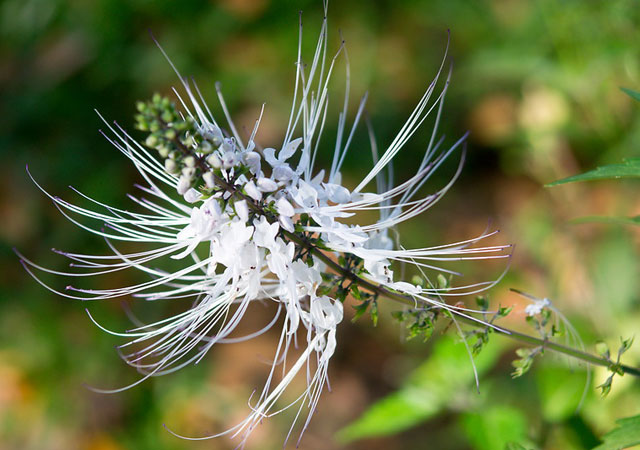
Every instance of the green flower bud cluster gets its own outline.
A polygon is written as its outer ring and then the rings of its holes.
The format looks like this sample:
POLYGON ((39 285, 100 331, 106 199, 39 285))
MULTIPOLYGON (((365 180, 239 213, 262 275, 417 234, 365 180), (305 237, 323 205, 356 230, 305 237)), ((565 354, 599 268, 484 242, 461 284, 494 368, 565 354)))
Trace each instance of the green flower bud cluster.
POLYGON ((203 159, 215 149, 210 140, 206 140, 198 133, 196 124, 192 117, 184 117, 176 108, 175 104, 168 98, 155 93, 150 101, 145 102, 139 101, 136 106, 138 111, 135 117, 136 129, 149 133, 144 142, 146 146, 157 151, 164 162, 165 169, 168 173, 179 176, 178 192, 182 195, 202 181, 211 190, 214 186, 214 175, 208 171, 203 159))

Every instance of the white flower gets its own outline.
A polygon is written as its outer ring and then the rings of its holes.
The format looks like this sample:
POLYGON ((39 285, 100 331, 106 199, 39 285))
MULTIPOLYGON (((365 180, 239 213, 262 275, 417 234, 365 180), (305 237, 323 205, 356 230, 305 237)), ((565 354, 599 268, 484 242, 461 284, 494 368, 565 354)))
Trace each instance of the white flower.
POLYGON ((294 155, 302 140, 302 138, 297 138, 286 144, 279 153, 277 159, 275 156, 275 149, 271 148, 266 148, 264 151, 265 159, 271 166, 273 170, 273 178, 278 181, 291 181, 297 174, 286 162, 290 157, 294 155))
MULTIPOLYGON (((498 280, 444 288, 430 282, 424 270, 453 274, 457 273, 440 265, 461 260, 504 258, 507 246, 473 247, 477 242, 496 233, 488 233, 456 243, 407 250, 389 237, 397 225, 424 212, 440 199, 459 175, 460 167, 450 182, 431 195, 420 194, 422 187, 440 165, 463 145, 464 136, 444 151, 435 136, 440 113, 422 161, 414 174, 394 187, 390 167, 393 160, 432 111, 439 111, 449 82, 439 94, 436 90, 442 67, 399 132, 380 156, 372 139, 372 168, 357 185, 349 189, 342 185, 341 169, 367 99, 361 101, 350 129, 346 128, 347 101, 340 117, 332 164, 328 171, 313 167, 328 106, 328 84, 336 59, 324 61, 328 27, 324 21, 311 65, 296 61, 297 91, 281 149, 265 148, 263 168, 261 155, 253 151, 259 118, 246 146, 229 116, 219 85, 216 86, 231 138, 226 136, 187 78, 180 77, 187 98, 180 101, 185 110, 178 114, 191 134, 177 137, 181 152, 167 167, 121 128, 104 121, 112 137, 106 138, 133 162, 148 186, 141 189, 155 201, 131 197, 145 212, 130 212, 95 202, 97 211, 76 206, 55 196, 50 196, 63 213, 99 221, 97 228, 72 220, 108 241, 113 256, 62 253, 87 271, 68 275, 87 276, 134 268, 148 275, 151 280, 122 288, 85 290, 71 287, 58 293, 69 298, 98 300, 132 295, 147 300, 191 299, 190 306, 177 315, 113 335, 130 339, 123 347, 125 360, 146 375, 142 379, 169 373, 202 359, 215 343, 242 341, 242 337, 230 337, 253 302, 275 301, 279 310, 263 329, 246 337, 254 337, 281 323, 282 329, 269 376, 245 420, 218 435, 231 434, 244 440, 260 421, 276 411, 279 398, 304 367, 307 374, 307 387, 292 405, 309 406, 305 429, 328 379, 328 363, 337 348, 336 329, 343 319, 343 306, 334 285, 323 285, 321 274, 328 268, 336 270, 335 255, 349 259, 351 266, 336 271, 339 277, 349 273, 369 289, 403 294, 415 302, 458 312, 441 298, 475 293, 494 285, 498 280), (393 264, 411 265, 426 277, 426 288, 394 279, 393 264), (295 342, 304 344, 301 353, 276 382, 278 368, 295 342), (149 245, 148 249, 125 254, 118 251, 113 240, 149 245), (183 267, 170 273, 156 268, 156 259, 177 258, 183 267), (379 221, 355 224, 352 217, 363 211, 378 211, 379 221), (378 192, 366 191, 374 181, 378 192), (175 200, 172 193, 177 191, 183 198, 175 200)), ((21 256, 28 271, 39 270, 62 274, 42 267, 21 256)), ((533 305, 526 312, 536 314, 545 306, 533 305)), ((144 114, 154 114, 154 108, 142 109, 144 114)), ((155 145, 158 137, 148 142, 155 145)))
POLYGON ((544 298, 542 299, 536 299, 530 304, 525 307, 525 313, 529 316, 535 316, 541 314, 542 310, 550 306, 552 304, 548 298, 544 298))

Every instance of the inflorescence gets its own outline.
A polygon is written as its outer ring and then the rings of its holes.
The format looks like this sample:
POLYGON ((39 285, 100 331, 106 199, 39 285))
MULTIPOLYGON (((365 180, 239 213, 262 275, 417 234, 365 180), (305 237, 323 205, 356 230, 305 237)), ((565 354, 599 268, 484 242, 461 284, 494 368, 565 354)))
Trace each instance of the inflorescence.
POLYGON ((133 268, 149 275, 150 281, 114 289, 48 288, 68 298, 98 300, 129 296, 151 301, 190 301, 182 313, 124 332, 109 332, 129 340, 121 347, 124 360, 145 375, 130 386, 105 392, 116 392, 201 360, 214 345, 251 339, 280 324, 281 330, 267 381, 254 399, 247 419, 218 435, 231 434, 244 441, 263 418, 275 413, 278 400, 295 377, 306 373, 307 387, 289 407, 308 408, 305 429, 328 379, 328 364, 337 347, 336 331, 344 317, 343 304, 348 296, 356 300, 356 319, 368 311, 375 323, 378 319, 378 302, 383 297, 411 306, 396 317, 406 323, 411 335, 429 336, 437 318, 460 319, 483 326, 475 335, 481 348, 495 319, 507 314, 502 308, 489 319, 486 304, 475 310, 443 299, 478 293, 495 284, 497 280, 455 286, 445 277, 458 274, 441 265, 452 261, 509 258, 510 245, 474 246, 496 232, 486 232, 474 238, 450 244, 412 249, 404 248, 392 232, 398 224, 424 213, 446 193, 461 171, 463 156, 452 180, 432 194, 420 194, 423 187, 445 160, 464 146, 465 135, 447 148, 436 134, 450 77, 439 84, 445 60, 403 127, 380 155, 370 132, 373 167, 354 188, 344 187, 340 173, 367 99, 359 103, 352 126, 347 128, 347 100, 339 117, 332 162, 327 170, 314 167, 328 108, 328 85, 339 55, 345 51, 343 42, 334 58, 327 60, 327 24, 324 20, 310 65, 303 64, 299 50, 291 114, 282 143, 275 148, 259 148, 255 141, 262 113, 246 142, 239 136, 217 85, 218 94, 229 131, 217 122, 195 85, 180 77, 185 94, 176 94, 180 107, 162 94, 137 104, 136 128, 145 134, 140 143, 118 124, 109 124, 105 137, 134 163, 147 185, 139 188, 152 199, 129 197, 144 211, 131 212, 92 200, 97 210, 81 207, 50 195, 56 206, 76 224, 106 239, 113 254, 105 256, 62 252, 80 272, 66 273, 43 268, 22 256, 26 269, 73 276, 91 276, 133 268), (393 181, 392 162, 430 116, 435 116, 433 130, 426 138, 423 158, 414 174, 396 185, 393 181), (244 337, 233 334, 255 301, 274 301, 278 311, 264 328, 244 337), (408 265, 418 274, 411 284, 396 277, 393 266, 408 265), (116 248, 116 240, 150 245, 146 249, 126 254, 116 248), (182 268, 170 272, 155 268, 155 263, 167 258, 180 261, 182 268), (353 217, 366 210, 380 213, 376 222, 354 224, 353 217), (292 364, 285 364, 291 348, 305 342, 292 364), (100 223, 96 226, 78 221, 78 215, 100 223))

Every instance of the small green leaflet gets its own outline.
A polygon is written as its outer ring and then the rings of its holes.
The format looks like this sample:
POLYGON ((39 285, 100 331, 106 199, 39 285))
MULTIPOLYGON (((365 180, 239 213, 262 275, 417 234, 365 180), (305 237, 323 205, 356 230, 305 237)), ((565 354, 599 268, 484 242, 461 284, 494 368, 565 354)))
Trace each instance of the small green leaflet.
POLYGON ((640 101, 640 92, 637 92, 627 88, 621 87, 620 89, 625 93, 637 101, 640 101))
POLYGON ((602 166, 591 171, 552 182, 545 186, 549 187, 572 182, 597 180, 621 178, 626 178, 631 177, 640 178, 640 160, 639 156, 634 158, 624 159, 622 163, 602 166))
POLYGON ((610 431, 603 436, 603 443, 593 449, 594 450, 616 450, 628 448, 640 444, 640 415, 616 420, 618 427, 610 431))

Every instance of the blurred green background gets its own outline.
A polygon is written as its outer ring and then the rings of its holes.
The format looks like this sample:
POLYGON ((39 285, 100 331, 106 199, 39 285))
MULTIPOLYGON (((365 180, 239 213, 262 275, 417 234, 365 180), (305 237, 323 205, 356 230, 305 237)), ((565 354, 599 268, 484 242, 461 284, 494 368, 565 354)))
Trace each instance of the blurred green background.
MULTIPOLYGON (((92 109, 131 128, 134 102, 157 91, 169 94, 177 79, 149 36, 151 30, 184 74, 193 76, 212 105, 216 103, 213 82, 219 80, 238 125, 251 128, 263 102, 268 103, 258 139, 265 146, 278 144, 285 127, 292 92, 299 9, 304 11, 306 54, 310 57, 323 13, 320 1, 230 0, 215 1, 123 0, 4 0, 0 5, 0 258, 0 449, 232 449, 233 441, 185 442, 164 431, 162 423, 181 433, 195 435, 232 426, 247 413, 246 400, 268 370, 259 357, 270 354, 274 335, 245 345, 217 348, 202 364, 115 395, 92 394, 82 384, 113 387, 135 380, 135 373, 119 361, 113 346, 121 343, 91 325, 80 303, 56 297, 28 278, 12 251, 12 246, 44 265, 64 270, 67 262, 48 251, 52 247, 85 252, 105 252, 104 243, 68 223, 27 178, 24 164, 51 193, 75 199, 69 184, 113 206, 131 206, 125 195, 140 178, 131 165, 96 132, 102 125, 92 109)), ((330 44, 338 49, 340 28, 347 42, 352 72, 353 114, 360 96, 370 91, 368 109, 380 146, 389 143, 436 72, 451 29, 452 84, 447 95, 442 130, 450 143, 470 129, 468 160, 460 180, 435 208, 402 229, 405 245, 431 246, 463 239, 483 230, 489 221, 503 232, 495 242, 513 242, 517 247, 508 277, 488 294, 494 303, 516 306, 508 325, 521 326, 523 302, 508 290, 512 286, 550 299, 573 320, 590 350, 599 337, 616 349, 619 336, 628 337, 640 330, 639 229, 605 224, 571 224, 569 220, 588 215, 632 216, 640 213, 637 181, 598 182, 543 188, 545 183, 630 156, 640 156, 640 106, 619 90, 620 85, 640 91, 640 8, 635 0, 596 2, 578 0, 384 1, 349 0, 330 4, 330 44)), ((448 337, 434 343, 404 342, 401 327, 385 314, 376 329, 364 318, 353 325, 346 319, 339 332, 339 347, 331 367, 332 393, 326 392, 300 447, 312 449, 502 449, 508 440, 539 449, 589 449, 619 418, 640 413, 640 383, 628 377, 617 379, 608 398, 600 399, 595 388, 607 375, 596 369, 583 407, 575 412, 585 381, 584 370, 550 354, 522 379, 510 380, 513 344, 496 336, 479 361, 481 395, 476 394, 464 348, 448 337), (373 407, 364 418, 346 431, 338 432, 373 407)), ((248 449, 280 448, 292 415, 285 414, 265 421, 252 436, 248 449)), ((119 301, 88 306, 110 328, 125 329, 130 325, 119 301)), ((359 148, 367 141, 362 129, 344 173, 348 185, 355 186, 364 169, 359 148)), ((397 160, 397 178, 405 178, 420 157, 421 141, 413 141, 397 160)), ((464 268, 467 276, 484 279, 497 276, 502 266, 482 263, 464 268)), ((628 364, 640 365, 640 344, 626 355, 628 364)), ((335 113, 325 141, 328 156, 337 118, 335 113)), ((136 278, 133 273, 116 280, 119 285, 136 278)), ((340 92, 342 66, 334 82, 340 92)), ((435 185, 452 174, 449 166, 435 185)))

